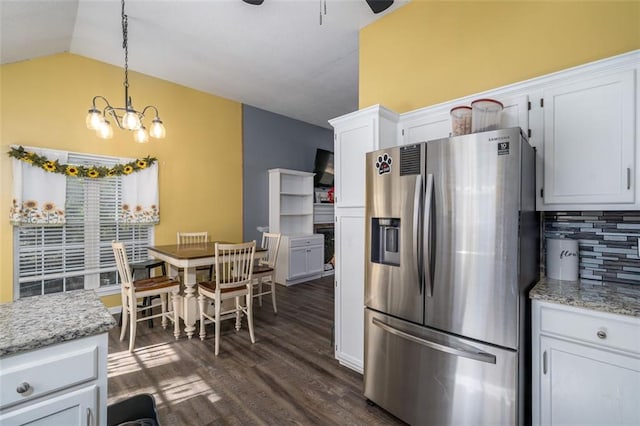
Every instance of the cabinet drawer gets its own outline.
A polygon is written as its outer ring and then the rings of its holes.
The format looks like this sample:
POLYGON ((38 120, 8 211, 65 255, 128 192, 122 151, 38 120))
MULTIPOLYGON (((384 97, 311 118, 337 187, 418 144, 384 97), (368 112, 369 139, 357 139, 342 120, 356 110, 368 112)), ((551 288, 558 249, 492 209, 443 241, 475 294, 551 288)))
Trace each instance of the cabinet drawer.
POLYGON ((90 346, 69 352, 62 352, 54 348, 47 348, 22 355, 18 355, 0 360, 1 369, 0 374, 0 408, 4 408, 17 403, 21 403, 71 386, 98 378, 98 346, 90 346), (28 383, 28 389, 21 393, 17 392, 19 387, 25 388, 28 383))
POLYGON ((296 238, 290 240, 290 248, 298 247, 302 247, 314 245, 323 245, 323 236, 308 236, 310 237, 296 238))
POLYGON ((602 347, 631 352, 640 355, 640 319, 618 315, 609 314, 583 309, 563 306, 557 308, 552 304, 543 303, 540 307, 540 333, 562 336, 598 345, 602 347))

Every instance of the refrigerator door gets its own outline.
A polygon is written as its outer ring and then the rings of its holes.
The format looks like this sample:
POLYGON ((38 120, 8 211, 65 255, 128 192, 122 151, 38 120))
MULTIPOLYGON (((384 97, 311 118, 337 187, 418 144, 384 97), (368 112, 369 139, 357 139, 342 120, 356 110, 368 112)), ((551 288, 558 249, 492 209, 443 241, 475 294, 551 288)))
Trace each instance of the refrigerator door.
POLYGON ((471 341, 453 336, 365 309, 365 344, 364 393, 366 397, 409 424, 422 425, 516 425, 518 420, 517 391, 517 352, 471 341))
POLYGON ((426 174, 433 180, 433 192, 427 196, 425 215, 431 218, 431 226, 425 226, 425 247, 431 245, 431 258, 427 259, 425 269, 431 280, 425 300, 425 324, 443 331, 514 349, 518 348, 518 239, 519 231, 521 138, 519 128, 513 128, 432 141, 427 144, 426 174))
POLYGON ((424 168, 424 144, 399 147, 368 153, 366 157, 366 182, 365 281, 365 305, 373 309, 422 324, 424 306, 423 297, 424 291, 421 276, 421 260, 419 238, 421 230, 421 213, 423 185, 422 172, 424 168))

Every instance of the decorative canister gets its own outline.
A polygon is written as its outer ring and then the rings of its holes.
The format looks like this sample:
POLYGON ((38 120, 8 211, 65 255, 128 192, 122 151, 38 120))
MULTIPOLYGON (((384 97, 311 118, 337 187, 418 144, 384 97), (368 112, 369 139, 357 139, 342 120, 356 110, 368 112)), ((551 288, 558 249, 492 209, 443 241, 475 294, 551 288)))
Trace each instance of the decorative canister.
POLYGON ((578 241, 565 238, 546 238, 546 276, 552 279, 571 281, 578 281, 579 252, 578 249, 578 241))

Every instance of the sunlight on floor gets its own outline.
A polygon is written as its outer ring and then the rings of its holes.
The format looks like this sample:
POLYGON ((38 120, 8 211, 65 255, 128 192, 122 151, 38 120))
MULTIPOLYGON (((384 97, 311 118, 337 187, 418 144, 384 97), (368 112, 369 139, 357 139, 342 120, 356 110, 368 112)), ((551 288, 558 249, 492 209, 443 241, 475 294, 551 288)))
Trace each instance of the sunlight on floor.
POLYGON ((150 368, 175 362, 180 359, 174 350, 168 344, 165 343, 142 348, 138 348, 132 353, 128 352, 127 350, 109 354, 108 357, 108 377, 113 377, 138 371, 144 368, 150 368))
MULTIPOLYGON (((170 364, 180 361, 180 357, 168 343, 164 343, 136 349, 133 353, 129 353, 127 350, 108 354, 108 377, 111 378, 122 375, 129 374, 156 367, 161 367, 171 371, 170 364)), ((136 389, 136 393, 148 393, 154 395, 158 406, 170 401, 170 405, 178 404, 197 396, 204 396, 212 403, 222 399, 200 376, 194 374, 189 376, 173 377, 162 380, 155 386, 149 386, 136 389)))
POLYGON ((178 404, 191 398, 201 395, 206 396, 210 402, 217 402, 222 398, 212 390, 209 384, 205 382, 202 378, 197 375, 189 375, 191 376, 181 377, 178 382, 174 379, 162 381, 160 384, 160 388, 159 392, 163 395, 161 398, 171 401, 172 404, 178 404))

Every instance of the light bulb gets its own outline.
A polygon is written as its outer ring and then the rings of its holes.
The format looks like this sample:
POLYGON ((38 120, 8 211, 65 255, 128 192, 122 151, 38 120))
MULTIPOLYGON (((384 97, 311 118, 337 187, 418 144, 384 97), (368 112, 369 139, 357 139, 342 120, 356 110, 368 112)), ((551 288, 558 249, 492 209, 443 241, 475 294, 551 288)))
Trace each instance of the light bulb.
POLYGON ((144 126, 143 126, 134 131, 134 140, 138 143, 147 143, 149 140, 149 135, 146 130, 144 126))
POLYGON ((127 111, 123 117, 122 121, 122 125, 124 129, 131 130, 136 130, 140 129, 141 125, 140 119, 138 115, 135 111, 131 110, 127 110, 127 111))
POLYGON ((103 120, 100 125, 96 130, 96 134, 101 138, 106 139, 111 139, 113 136, 113 129, 110 124, 108 120, 103 120))
POLYGON ((103 118, 99 110, 94 107, 87 111, 88 113, 85 120, 87 128, 93 130, 97 130, 100 126, 102 122, 103 118))
POLYGON ((166 131, 161 120, 157 117, 152 121, 152 124, 149 132, 152 137, 159 139, 165 138, 166 134, 166 131))

